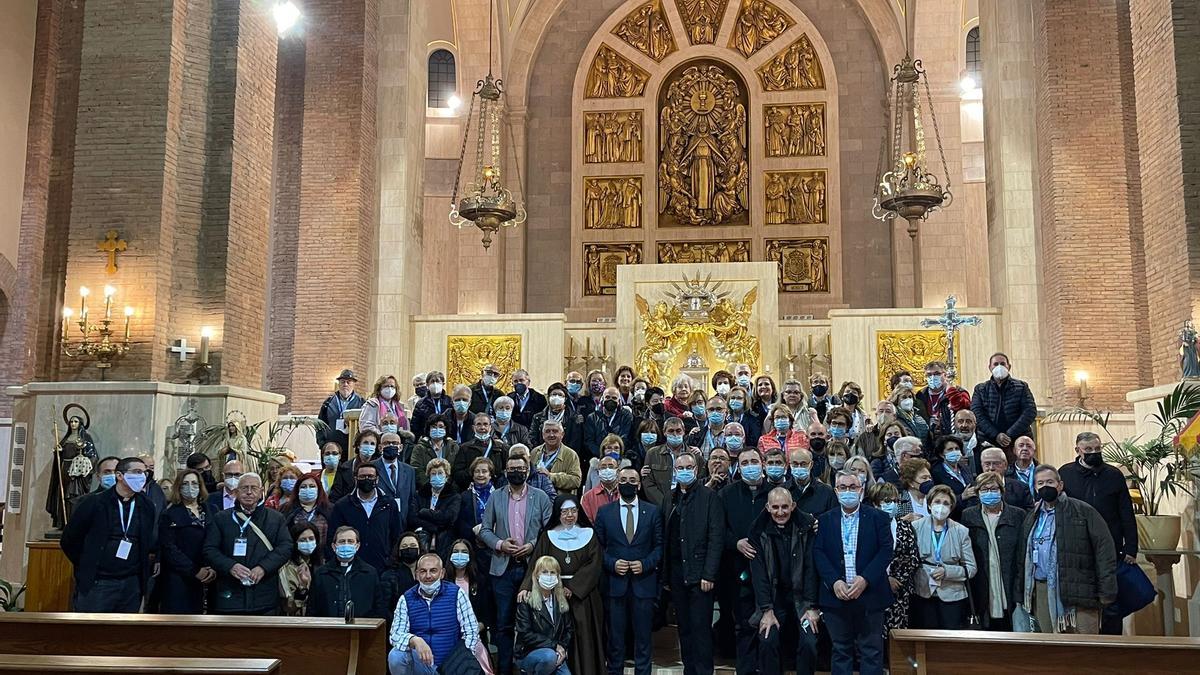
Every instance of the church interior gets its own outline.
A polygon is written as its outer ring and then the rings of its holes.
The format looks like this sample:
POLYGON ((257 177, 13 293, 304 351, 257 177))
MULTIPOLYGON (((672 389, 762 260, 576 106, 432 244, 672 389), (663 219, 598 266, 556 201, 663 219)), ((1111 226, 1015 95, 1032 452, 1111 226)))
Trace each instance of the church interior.
MULTIPOLYGON (((623 366, 667 399, 681 374, 710 396, 718 374, 744 365, 776 384, 855 386, 868 416, 895 392, 901 372, 920 390, 931 362, 948 364, 948 382, 969 391, 990 381, 997 353, 1036 400, 1037 465, 1075 463, 1080 433, 1097 432, 1111 451, 1160 437, 1163 455, 1121 462, 1139 520, 1173 517, 1176 537, 1142 542, 1136 563, 1156 592, 1106 643, 1088 642, 1115 670, 1186 671, 1200 647, 1199 418, 1164 413, 1173 393, 1200 392, 1195 317, 1200 311, 1200 20, 1196 0, 51 0, 4 0, 0 11, 0 532, 0 671, 39 672, 22 653, 62 659, 64 672, 104 672, 77 658, 188 657, 197 661, 135 672, 216 672, 203 651, 171 649, 171 631, 187 625, 207 642, 283 642, 308 644, 286 659, 249 646, 220 652, 233 672, 315 672, 381 672, 390 645, 383 627, 332 619, 139 615, 149 652, 100 614, 70 615, 74 568, 59 544, 68 502, 97 488, 99 457, 144 457, 167 480, 229 427, 264 471, 278 457, 319 472, 327 426, 352 439, 362 426, 357 409, 326 426, 321 416, 349 373, 357 394, 376 401, 389 377, 411 420, 428 375, 437 370, 447 396, 492 369, 500 392, 546 391, 575 372, 616 382, 623 366), (75 646, 49 642, 26 652, 42 632, 67 629, 75 646), (66 448, 90 448, 82 467, 62 459, 66 448)), ((952 646, 964 640, 979 672, 1007 672, 1014 661, 1078 659, 1084 647, 1050 634, 996 641, 979 632, 949 639, 914 629, 891 641, 893 674, 910 646, 913 674, 967 667, 952 646)), ((683 672, 674 639, 655 635, 656 672, 683 672)))

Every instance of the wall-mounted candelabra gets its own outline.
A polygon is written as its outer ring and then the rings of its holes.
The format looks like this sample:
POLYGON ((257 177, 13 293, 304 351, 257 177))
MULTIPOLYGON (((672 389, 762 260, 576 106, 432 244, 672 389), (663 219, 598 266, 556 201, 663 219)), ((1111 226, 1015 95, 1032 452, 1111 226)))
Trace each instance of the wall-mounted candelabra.
POLYGON ((68 307, 64 307, 61 334, 61 348, 64 355, 74 358, 94 358, 103 375, 112 366, 114 361, 130 351, 132 344, 130 337, 130 324, 134 311, 132 307, 124 307, 124 324, 123 339, 119 337, 113 329, 114 321, 112 317, 113 299, 117 290, 111 286, 105 286, 104 291, 105 304, 103 320, 92 322, 86 303, 91 291, 84 285, 80 290, 80 314, 77 321, 73 321, 73 311, 68 307), (77 342, 70 342, 71 324, 76 324, 81 335, 77 342))

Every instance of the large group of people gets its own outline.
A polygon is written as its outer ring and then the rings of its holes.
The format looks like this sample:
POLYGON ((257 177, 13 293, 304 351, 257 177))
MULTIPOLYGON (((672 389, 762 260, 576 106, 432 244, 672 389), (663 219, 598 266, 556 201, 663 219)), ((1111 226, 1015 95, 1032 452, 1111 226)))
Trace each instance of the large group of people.
POLYGON ((811 672, 830 663, 834 673, 882 673, 888 630, 905 627, 1053 632, 1120 632, 1115 570, 1138 553, 1131 501, 1119 471, 1105 464, 1095 434, 1078 435, 1077 461, 1059 468, 1040 463, 1032 429, 1035 400, 1003 353, 990 360, 991 377, 969 393, 947 381, 945 363, 929 363, 920 390, 909 372, 895 373, 889 396, 867 409, 857 382, 832 388, 826 375, 781 383, 742 364, 701 384, 682 374, 665 391, 623 365, 613 374, 572 372, 540 393, 526 370, 512 372, 512 392, 496 388, 502 372, 489 364, 475 383, 449 385, 437 370, 413 377, 414 396, 404 399, 395 376, 380 377, 367 399, 356 393, 356 377, 348 369, 320 411, 319 468, 309 471, 279 459, 255 473, 237 453, 191 456, 159 505, 147 493, 153 477, 145 457, 105 458, 96 490, 81 500, 62 534, 62 548, 75 567, 75 611, 380 617, 389 621, 391 673, 463 672, 597 675, 622 673, 628 658, 639 675, 651 673, 652 634, 668 621, 676 624, 685 674, 712 673, 716 653, 735 659, 737 673, 811 672), (342 414, 361 408, 360 426, 352 436, 342 414))

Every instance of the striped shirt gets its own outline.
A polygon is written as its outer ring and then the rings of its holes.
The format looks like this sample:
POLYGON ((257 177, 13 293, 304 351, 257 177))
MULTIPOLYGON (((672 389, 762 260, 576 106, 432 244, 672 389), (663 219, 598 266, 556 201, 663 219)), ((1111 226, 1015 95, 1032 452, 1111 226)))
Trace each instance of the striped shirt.
MULTIPOLYGON (((479 638, 479 627, 467 593, 460 590, 457 595, 456 609, 457 619, 463 640, 467 649, 473 651, 476 643, 479 638)), ((390 642, 396 648, 402 651, 410 650, 410 642, 413 634, 409 632, 409 619, 406 600, 402 595, 395 610, 390 642)), ((432 600, 424 597, 418 590, 418 596, 427 603, 432 604, 432 600)), ((422 638, 428 642, 428 636, 417 636, 422 638)), ((451 583, 442 581, 445 586, 451 583)))
POLYGON ((857 575, 856 562, 857 543, 859 527, 859 519, 860 510, 856 508, 853 512, 848 514, 843 511, 841 521, 841 531, 845 568, 845 583, 852 583, 857 575))

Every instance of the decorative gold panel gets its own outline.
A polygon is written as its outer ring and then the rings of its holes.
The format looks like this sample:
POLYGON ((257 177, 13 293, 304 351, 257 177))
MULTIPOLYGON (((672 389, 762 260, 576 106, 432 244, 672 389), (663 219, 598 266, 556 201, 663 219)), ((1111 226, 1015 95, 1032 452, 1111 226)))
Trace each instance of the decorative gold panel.
POLYGON ((747 159, 748 128, 745 89, 729 66, 706 60, 687 64, 676 71, 664 85, 665 96, 660 94, 660 154, 658 170, 660 226, 680 226, 742 225, 748 223, 748 188, 749 166, 747 159))
POLYGON ((826 155, 826 108, 824 103, 764 106, 764 117, 766 152, 766 157, 801 157, 822 156, 826 155))
POLYGON ((783 51, 762 65, 757 71, 762 87, 766 91, 818 90, 826 88, 821 63, 807 35, 802 35, 799 39, 783 51))
POLYGON ((667 56, 676 50, 676 44, 668 21, 663 12, 661 0, 652 0, 637 8, 618 24, 612 33, 656 62, 660 62, 667 56))
POLYGON ((618 265, 642 263, 642 245, 638 243, 609 243, 585 244, 583 253, 585 274, 584 283, 584 296, 616 295, 616 269, 618 265))
POLYGON ((788 171, 766 172, 765 185, 765 208, 767 224, 815 224, 827 222, 827 212, 826 195, 827 187, 825 170, 809 170, 805 171, 788 171))
POLYGON ((779 291, 784 292, 829 292, 829 239, 824 237, 766 241, 765 256, 768 261, 776 261, 779 267, 779 291))
POLYGON ((743 0, 737 16, 729 47, 741 53, 744 57, 749 58, 795 24, 789 16, 766 0, 743 0))
POLYGON ((711 263, 748 262, 750 258, 750 240, 721 240, 713 241, 662 242, 657 244, 658 263, 711 263))
MULTIPOLYGON (((890 379, 893 374, 905 369, 912 375, 915 388, 925 387, 924 366, 931 361, 946 361, 947 345, 945 332, 938 330, 908 330, 906 331, 881 331, 876 334, 877 352, 877 374, 880 396, 886 396, 890 391, 890 379)), ((955 368, 960 372, 961 355, 959 335, 955 335, 955 368)))
POLYGON ((584 178, 584 228, 591 229, 641 228, 642 224, 642 207, 643 201, 642 176, 618 176, 615 177, 584 178))
POLYGON ((739 301, 732 300, 730 290, 722 290, 723 282, 688 280, 685 275, 684 284, 673 283, 676 293, 668 295, 669 301, 658 302, 652 307, 643 296, 635 294, 635 301, 640 317, 644 344, 635 352, 634 367, 653 384, 667 386, 669 376, 680 371, 678 360, 690 353, 706 352, 716 363, 748 363, 752 371, 757 371, 761 354, 760 343, 749 327, 751 315, 758 296, 757 286, 748 290, 739 301))
POLYGON ((642 112, 637 110, 585 113, 584 122, 584 156, 587 163, 641 162, 643 155, 643 137, 642 112))
POLYGON ((649 75, 646 71, 612 49, 607 45, 601 45, 590 67, 585 87, 586 98, 618 98, 637 97, 643 95, 649 75))
POLYGON ((686 28, 690 42, 694 45, 709 44, 714 43, 716 35, 719 30, 728 5, 728 0, 675 0, 681 18, 686 28))
POLYGON ((446 380, 449 389, 456 384, 471 384, 479 380, 483 367, 489 364, 495 365, 502 373, 496 387, 508 392, 512 387, 512 373, 521 367, 521 335, 452 335, 447 337, 447 357, 446 380))

